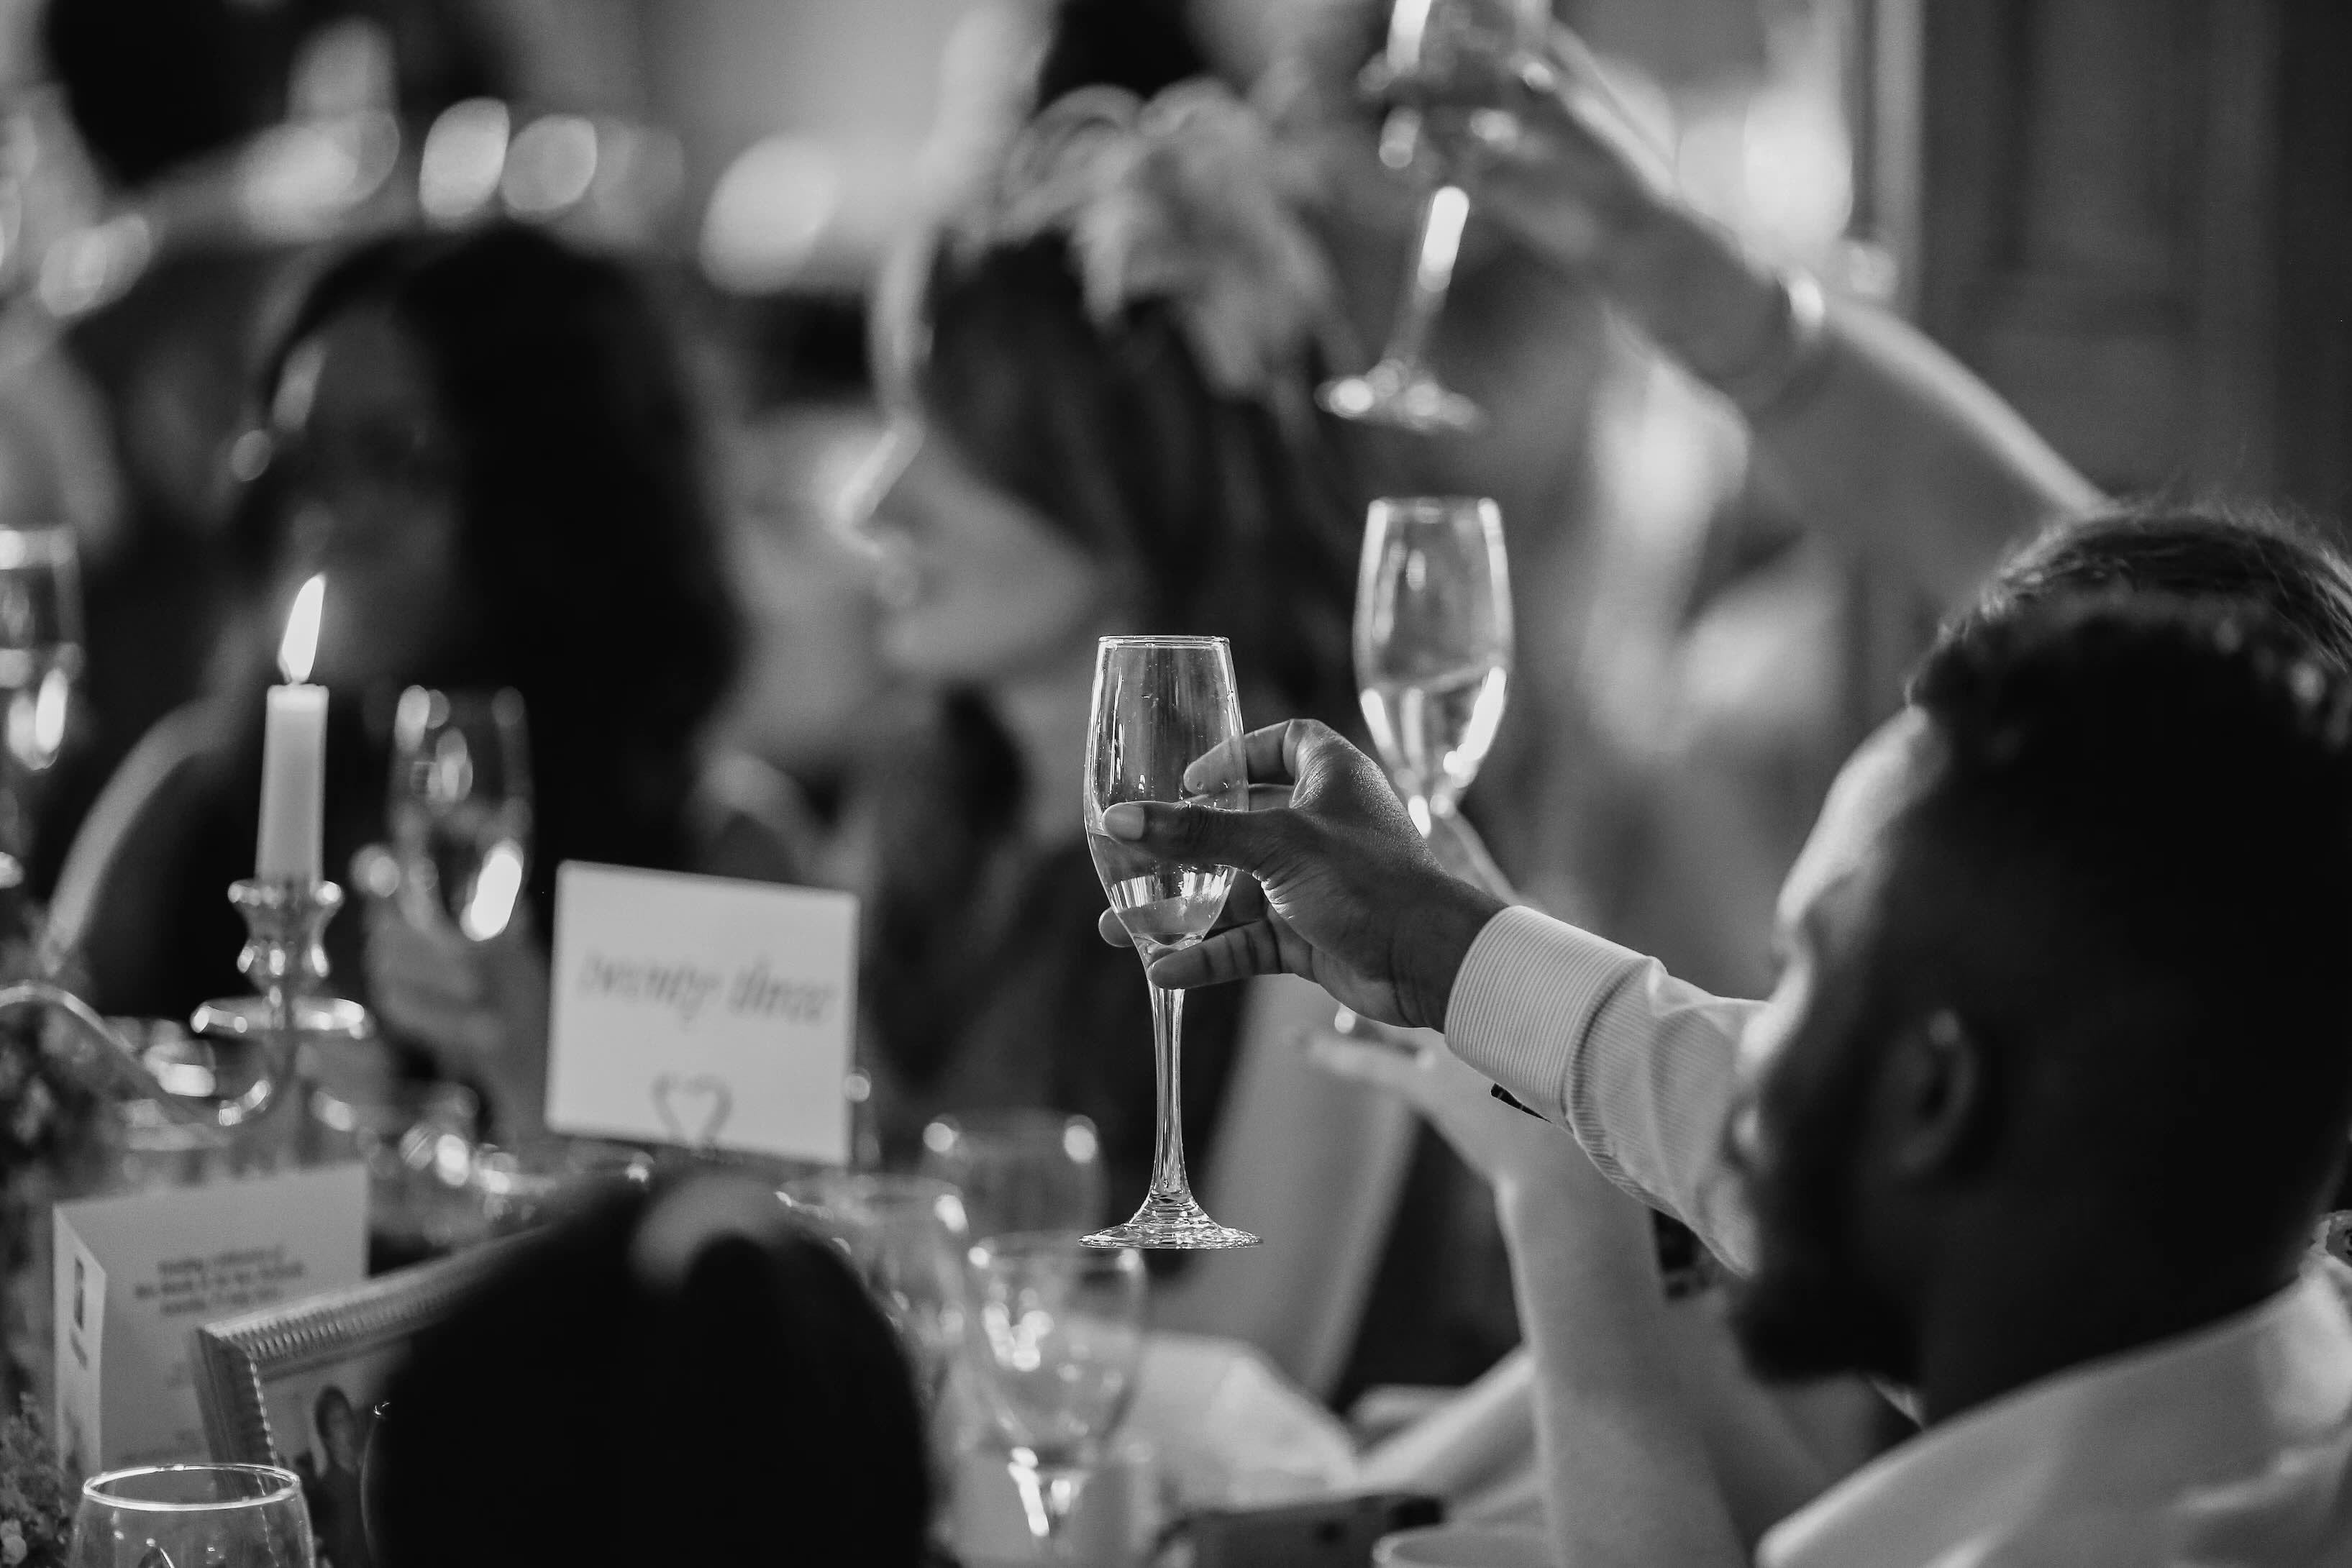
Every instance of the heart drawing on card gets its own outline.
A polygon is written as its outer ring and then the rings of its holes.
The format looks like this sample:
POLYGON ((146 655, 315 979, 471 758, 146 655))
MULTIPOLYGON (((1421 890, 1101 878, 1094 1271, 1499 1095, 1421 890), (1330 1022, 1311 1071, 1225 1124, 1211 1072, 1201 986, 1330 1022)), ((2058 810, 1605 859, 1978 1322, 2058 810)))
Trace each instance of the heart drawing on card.
POLYGON ((672 1141, 693 1148, 713 1145, 731 1111, 731 1093, 724 1079, 709 1074, 688 1075, 663 1073, 653 1080, 651 1094, 656 1114, 672 1141))

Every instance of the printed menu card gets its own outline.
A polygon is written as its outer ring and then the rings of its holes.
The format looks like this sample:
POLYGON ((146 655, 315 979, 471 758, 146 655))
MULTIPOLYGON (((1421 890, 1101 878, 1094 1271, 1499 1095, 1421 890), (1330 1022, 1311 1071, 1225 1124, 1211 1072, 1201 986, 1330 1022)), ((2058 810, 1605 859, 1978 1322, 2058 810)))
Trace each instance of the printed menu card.
POLYGON ((59 1204, 53 1209, 57 1435, 61 1453, 85 1474, 117 1466, 202 1459, 207 1451, 190 1358, 192 1331, 209 1321, 358 1283, 364 1278, 367 1180, 363 1165, 347 1164, 59 1204))

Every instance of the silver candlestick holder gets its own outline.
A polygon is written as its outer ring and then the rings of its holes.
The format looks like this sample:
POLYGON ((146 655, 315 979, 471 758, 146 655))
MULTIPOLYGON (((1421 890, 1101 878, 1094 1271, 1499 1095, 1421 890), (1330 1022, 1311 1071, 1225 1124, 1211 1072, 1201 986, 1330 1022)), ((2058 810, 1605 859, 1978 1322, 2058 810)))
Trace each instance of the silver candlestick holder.
POLYGON ((0 1016, 27 1010, 52 1016, 80 1040, 93 1072, 154 1103, 167 1121, 225 1131, 255 1122, 280 1102, 298 1079, 299 1047, 307 1041, 349 1042, 365 1038, 372 1029, 369 1016, 360 1004, 324 994, 330 970, 320 938, 342 902, 341 889, 331 882, 242 880, 232 886, 229 897, 247 921, 248 939, 239 956, 239 968, 256 986, 256 996, 214 1000, 195 1009, 189 1026, 198 1036, 245 1041, 257 1047, 261 1065, 243 1091, 209 1103, 185 1098, 159 1080, 138 1047, 76 994, 52 981, 37 978, 0 986, 0 1016))
POLYGON ((228 896, 247 922, 248 936, 236 962, 257 994, 209 1001, 195 1010, 189 1026, 194 1034, 291 1047, 306 1040, 355 1041, 365 1038, 371 1031, 369 1014, 360 1004, 327 994, 330 967, 322 940, 325 928, 342 905, 342 892, 337 884, 325 880, 243 879, 232 885, 228 896))

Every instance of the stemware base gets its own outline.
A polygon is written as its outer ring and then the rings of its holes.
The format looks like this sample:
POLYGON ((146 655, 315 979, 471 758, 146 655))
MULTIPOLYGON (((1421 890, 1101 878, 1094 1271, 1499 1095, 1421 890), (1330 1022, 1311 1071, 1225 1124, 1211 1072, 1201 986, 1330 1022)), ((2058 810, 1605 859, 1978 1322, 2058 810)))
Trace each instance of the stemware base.
POLYGON ((1318 391, 1318 402, 1328 413, 1350 420, 1423 433, 1472 433, 1486 424, 1486 414, 1478 405, 1423 373, 1415 374, 1393 362, 1383 362, 1361 375, 1343 377, 1324 384, 1318 391))
POLYGON ((1258 1246, 1259 1237, 1217 1224, 1188 1194, 1150 1196, 1128 1222, 1083 1237, 1083 1244, 1090 1247, 1175 1250, 1220 1250, 1258 1246))

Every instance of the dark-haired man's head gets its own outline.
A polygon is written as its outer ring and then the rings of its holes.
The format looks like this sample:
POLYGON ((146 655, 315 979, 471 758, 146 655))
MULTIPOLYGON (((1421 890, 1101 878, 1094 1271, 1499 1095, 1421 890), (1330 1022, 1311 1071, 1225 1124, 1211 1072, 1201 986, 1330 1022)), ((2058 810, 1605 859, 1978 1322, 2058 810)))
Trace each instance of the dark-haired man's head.
POLYGON ((1948 630, 1944 641, 1970 637, 2057 596, 2103 593, 2155 593, 2196 599, 2221 599, 2257 605, 2288 635, 2301 640, 2308 656, 2335 669, 2352 669, 2352 562, 2313 525, 2288 517, 2247 508, 2140 505, 2054 523, 2013 551, 1971 607, 1948 630))
POLYGON ((1850 762, 1782 895, 1780 986, 1743 1045, 1743 1096, 1727 1132, 1727 1156, 1749 1184, 1759 1267, 1737 1300, 1739 1333, 1760 1370, 1794 1374, 1857 1368, 1915 1384, 1935 1417, 2069 1364, 2210 1321, 2285 1284, 2339 1163, 2352 1104, 2352 993, 2341 984, 2352 917, 2352 691, 2311 654, 2311 637, 2242 605, 2141 594, 2053 598, 1948 637, 1920 673, 1911 707, 1850 762))
POLYGON ((743 1563, 792 1561, 914 1565, 922 1559, 931 1501, 922 1422, 909 1370, 893 1331, 835 1250, 792 1229, 771 1191, 733 1178, 701 1177, 654 1193, 624 1191, 525 1245, 446 1322, 425 1336, 392 1387, 370 1456, 368 1523, 379 1561, 393 1568, 523 1564, 743 1563))

